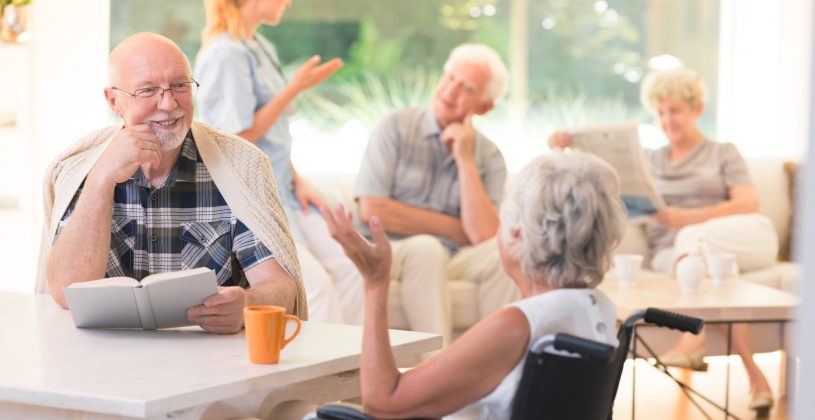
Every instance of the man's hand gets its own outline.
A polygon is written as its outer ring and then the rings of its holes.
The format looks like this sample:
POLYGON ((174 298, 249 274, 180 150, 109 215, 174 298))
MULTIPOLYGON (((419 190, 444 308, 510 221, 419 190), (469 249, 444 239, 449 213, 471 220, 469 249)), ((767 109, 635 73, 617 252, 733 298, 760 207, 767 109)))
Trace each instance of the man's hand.
POLYGON ((443 144, 447 147, 447 151, 453 156, 457 163, 470 162, 473 158, 473 147, 475 135, 475 131, 472 125, 472 114, 468 114, 461 123, 456 122, 448 125, 441 134, 440 139, 443 144))
POLYGON ((570 139, 569 135, 565 132, 556 132, 551 135, 548 140, 548 144, 551 149, 562 149, 566 148, 570 146, 570 139))
POLYGON ((88 179, 99 184, 111 186, 123 182, 132 177, 139 167, 144 164, 159 164, 162 157, 162 152, 160 144, 154 133, 146 123, 123 128, 110 143, 89 174, 88 179))
POLYGON ((339 58, 334 58, 320 65, 320 55, 315 55, 308 60, 298 69, 290 83, 298 92, 312 87, 321 83, 329 77, 340 68, 344 65, 343 61, 339 58))
POLYGON ((219 287, 219 292, 206 298, 203 304, 188 309, 188 320, 197 324, 203 329, 208 332, 218 334, 233 334, 239 332, 243 326, 243 310, 246 305, 246 292, 240 287, 219 287))

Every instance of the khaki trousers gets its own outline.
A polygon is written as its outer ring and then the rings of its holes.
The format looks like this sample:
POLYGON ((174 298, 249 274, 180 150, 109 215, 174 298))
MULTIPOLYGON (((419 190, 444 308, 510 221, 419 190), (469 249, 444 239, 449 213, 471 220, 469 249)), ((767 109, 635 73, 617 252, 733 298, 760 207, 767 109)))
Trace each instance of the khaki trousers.
POLYGON ((451 257, 449 252, 438 239, 430 235, 417 235, 402 240, 392 241, 393 264, 392 279, 401 283, 401 299, 406 318, 412 330, 437 333, 443 335, 445 345, 450 343, 452 336, 452 311, 448 281, 466 281, 476 283, 478 290, 478 308, 479 320, 484 318, 507 304, 519 299, 520 295, 516 285, 502 270, 495 237, 475 246, 464 247, 451 257))

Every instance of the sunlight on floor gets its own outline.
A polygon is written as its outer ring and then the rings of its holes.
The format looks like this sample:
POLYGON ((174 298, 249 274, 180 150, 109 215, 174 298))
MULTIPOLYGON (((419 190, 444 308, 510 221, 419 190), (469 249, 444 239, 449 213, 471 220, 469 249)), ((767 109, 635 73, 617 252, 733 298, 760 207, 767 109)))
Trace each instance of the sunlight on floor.
MULTIPOLYGON (((658 419, 691 420, 708 418, 682 394, 679 387, 666 375, 651 367, 644 360, 638 360, 636 367, 636 418, 645 419, 658 419)), ((724 405, 725 399, 726 374, 728 357, 724 356, 706 357, 709 367, 708 372, 692 372, 688 370, 673 368, 668 370, 675 378, 686 383, 718 404, 724 405)), ((730 356, 730 410, 737 417, 743 419, 757 418, 756 413, 748 408, 750 399, 749 384, 739 356, 730 356)), ((781 381, 782 351, 763 354, 757 354, 754 359, 766 376, 772 389, 775 400, 775 404, 768 416, 763 418, 781 420, 789 418, 787 407, 789 399, 779 399, 779 386, 781 381)), ((632 371, 632 363, 628 360, 623 372, 614 409, 614 419, 631 419, 632 371)), ((711 418, 724 418, 722 413, 703 401, 699 400, 711 418)))

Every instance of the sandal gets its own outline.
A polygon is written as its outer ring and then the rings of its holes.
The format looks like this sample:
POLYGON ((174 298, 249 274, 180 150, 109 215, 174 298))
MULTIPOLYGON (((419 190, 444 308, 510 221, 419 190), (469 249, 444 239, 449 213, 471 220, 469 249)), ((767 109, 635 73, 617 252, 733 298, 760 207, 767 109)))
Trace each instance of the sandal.
POLYGON ((708 364, 704 361, 705 349, 701 349, 688 354, 674 350, 673 350, 658 357, 658 361, 664 365, 669 366, 689 369, 703 372, 708 370, 708 364))
POLYGON ((749 409, 758 411, 765 410, 769 410, 773 406, 774 402, 772 394, 770 391, 766 391, 757 393, 751 395, 751 400, 749 405, 749 409))

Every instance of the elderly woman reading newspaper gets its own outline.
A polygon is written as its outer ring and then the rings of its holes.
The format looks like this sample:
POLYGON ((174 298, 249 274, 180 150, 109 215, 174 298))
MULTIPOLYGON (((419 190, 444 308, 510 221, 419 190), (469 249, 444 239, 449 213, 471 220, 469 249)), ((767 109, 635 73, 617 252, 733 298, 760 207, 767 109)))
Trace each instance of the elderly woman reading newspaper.
MULTIPOLYGON (((641 90, 641 102, 656 118, 669 143, 662 148, 645 151, 657 188, 668 205, 655 213, 646 228, 650 256, 650 265, 654 270, 672 274, 677 261, 688 254, 696 252, 701 240, 706 244, 707 252, 733 253, 740 269, 746 271, 764 268, 775 262, 778 250, 778 239, 770 220, 758 213, 758 198, 746 165, 735 145, 711 141, 698 127, 697 122, 704 109, 706 90, 704 83, 694 71, 686 67, 652 72, 644 79, 641 90)), ((752 399, 749 407, 756 410, 766 410, 772 406, 773 400, 767 381, 753 360, 747 340, 746 325, 734 325, 733 348, 741 356, 750 379, 752 399)), ((665 364, 705 371, 703 337, 685 334, 677 349, 661 357, 665 364)), ((549 138, 550 147, 561 148, 570 146, 569 135, 560 131, 549 138)))

